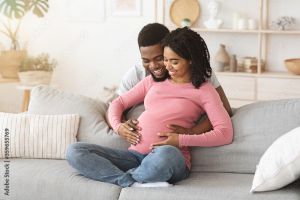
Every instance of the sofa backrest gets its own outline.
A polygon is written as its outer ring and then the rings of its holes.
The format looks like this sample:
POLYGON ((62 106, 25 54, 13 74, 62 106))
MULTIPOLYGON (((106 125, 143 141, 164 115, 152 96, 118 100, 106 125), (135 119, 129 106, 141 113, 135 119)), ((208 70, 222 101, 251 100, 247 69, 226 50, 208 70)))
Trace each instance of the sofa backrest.
POLYGON ((129 144, 111 130, 107 125, 105 118, 105 113, 107 109, 107 104, 101 101, 98 101, 88 97, 76 94, 74 94, 54 88, 46 86, 38 86, 33 89, 31 93, 31 99, 28 110, 28 113, 33 114, 80 114, 80 123, 78 132, 77 136, 77 140, 83 142, 87 142, 101 145, 111 147, 122 149, 128 149, 129 144))
POLYGON ((234 140, 232 144, 219 147, 207 148, 196 147, 192 149, 192 171, 228 172, 245 173, 254 173, 260 158, 270 145, 280 136, 295 128, 300 126, 300 99, 291 99, 289 100, 280 100, 259 102, 243 106, 237 109, 232 118, 234 130, 234 140))
MULTIPOLYGON (((300 99, 291 99, 287 100, 267 101, 250 104, 237 109, 232 118, 234 130, 234 140, 232 144, 224 146, 207 148, 208 147, 192 147, 192 171, 223 172, 250 173, 254 173, 256 165, 264 152, 278 137, 296 127, 300 126, 300 99)), ((33 89, 29 106, 28 113, 35 114, 79 114, 81 118, 77 137, 78 141, 88 142, 120 149, 127 149, 129 144, 112 131, 106 124, 104 116, 107 108, 107 104, 81 95, 73 94, 46 86, 40 86, 33 89)), ((135 110, 129 114, 132 117, 137 117, 143 110, 143 106, 138 106, 135 110)))

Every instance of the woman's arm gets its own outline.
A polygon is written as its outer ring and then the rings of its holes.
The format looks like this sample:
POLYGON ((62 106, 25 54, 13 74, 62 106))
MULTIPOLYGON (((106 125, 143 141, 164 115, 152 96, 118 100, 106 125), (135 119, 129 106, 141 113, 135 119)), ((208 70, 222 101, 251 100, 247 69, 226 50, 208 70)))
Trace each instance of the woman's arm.
POLYGON ((168 137, 163 141, 151 144, 150 148, 154 148, 155 146, 168 145, 172 145, 177 147, 188 146, 202 146, 204 147, 219 146, 231 143, 233 139, 233 130, 231 120, 221 101, 219 96, 215 89, 209 84, 205 84, 207 85, 201 86, 201 93, 201 104, 204 110, 207 114, 209 119, 208 122, 210 121, 212 125, 212 130, 210 129, 202 134, 194 135, 189 134, 191 133, 185 134, 177 134, 177 132, 162 132, 158 133, 158 136, 163 137, 168 137))
MULTIPOLYGON (((213 127, 209 119, 206 117, 205 119, 198 123, 192 128, 188 128, 182 127, 178 125, 172 124, 168 126, 169 129, 173 131, 172 132, 179 134, 201 134, 209 131, 213 129, 213 127)), ((220 85, 216 89, 223 104, 223 105, 230 117, 232 116, 232 112, 231 107, 223 89, 220 85)))
POLYGON ((200 87, 201 95, 200 102, 202 106, 208 117, 208 118, 212 125, 212 130, 203 133, 199 135, 179 135, 179 146, 218 146, 228 144, 232 142, 233 136, 233 130, 231 120, 216 90, 210 84, 206 84, 200 87))
POLYGON ((122 113, 128 108, 140 103, 143 102, 145 96, 148 90, 151 86, 153 82, 151 77, 149 76, 144 79, 140 82, 134 87, 130 90, 117 98, 110 104, 108 111, 108 120, 111 126, 114 130, 117 133, 120 126, 122 121, 121 120, 122 113))

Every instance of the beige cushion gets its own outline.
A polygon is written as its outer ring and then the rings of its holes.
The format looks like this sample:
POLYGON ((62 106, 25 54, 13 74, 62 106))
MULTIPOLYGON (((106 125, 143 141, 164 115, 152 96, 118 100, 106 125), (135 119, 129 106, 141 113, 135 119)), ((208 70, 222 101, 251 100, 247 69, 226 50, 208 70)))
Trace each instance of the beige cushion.
POLYGON ((78 130, 79 118, 80 118, 78 114, 57 115, 42 115, 22 114, 0 113, 0 158, 14 158, 18 157, 25 158, 43 158, 64 159, 65 157, 66 150, 69 144, 76 142, 76 135, 78 130))

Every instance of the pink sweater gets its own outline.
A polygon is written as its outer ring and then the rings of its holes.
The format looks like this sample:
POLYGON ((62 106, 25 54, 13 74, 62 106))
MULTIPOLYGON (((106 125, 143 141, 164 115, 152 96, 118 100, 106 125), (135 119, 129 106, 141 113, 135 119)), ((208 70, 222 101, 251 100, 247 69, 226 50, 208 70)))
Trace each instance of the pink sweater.
POLYGON ((168 79, 162 82, 157 82, 153 81, 152 77, 148 76, 140 82, 128 92, 120 96, 111 103, 108 114, 109 120, 113 128, 116 133, 121 123, 121 117, 124 110, 144 101, 145 110, 138 119, 142 134, 141 141, 136 146, 132 145, 128 148, 137 151, 143 154, 147 154, 151 151, 150 146, 153 143, 165 140, 165 137, 159 137, 156 133, 171 131, 165 126, 169 124, 176 124, 188 128, 194 127, 196 121, 202 113, 206 112, 214 130, 198 135, 179 135, 179 147, 184 156, 187 167, 191 167, 189 146, 198 146, 207 147, 224 145, 232 142, 233 136, 233 130, 231 120, 221 101, 219 96, 215 89, 211 84, 207 82, 201 85, 199 89, 195 88, 192 83, 178 84, 173 83, 168 79))

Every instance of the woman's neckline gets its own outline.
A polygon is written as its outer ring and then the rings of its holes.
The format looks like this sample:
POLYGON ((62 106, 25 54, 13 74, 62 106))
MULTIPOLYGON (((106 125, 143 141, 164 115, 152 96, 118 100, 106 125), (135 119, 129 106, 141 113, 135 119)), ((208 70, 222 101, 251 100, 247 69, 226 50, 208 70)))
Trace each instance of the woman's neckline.
POLYGON ((191 86, 189 85, 193 86, 192 83, 193 82, 181 83, 177 83, 173 81, 169 78, 167 78, 166 81, 170 84, 176 86, 191 86))

